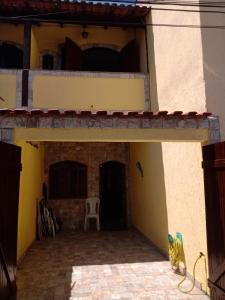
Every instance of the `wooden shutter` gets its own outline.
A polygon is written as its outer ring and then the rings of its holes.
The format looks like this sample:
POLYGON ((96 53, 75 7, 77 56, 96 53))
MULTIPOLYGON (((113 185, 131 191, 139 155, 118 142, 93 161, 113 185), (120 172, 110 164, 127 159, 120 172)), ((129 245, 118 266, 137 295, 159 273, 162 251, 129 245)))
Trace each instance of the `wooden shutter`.
POLYGON ((211 290, 211 300, 220 300, 225 299, 225 142, 203 147, 203 167, 204 171, 205 193, 207 237, 209 264, 209 286, 211 290))
POLYGON ((82 52, 80 48, 69 38, 66 37, 65 42, 65 47, 64 52, 65 58, 64 62, 65 70, 81 70, 82 62, 82 52))
POLYGON ((123 72, 139 72, 140 67, 139 64, 139 49, 137 44, 135 40, 134 40, 130 42, 121 50, 121 67, 123 72))
POLYGON ((50 199, 81 198, 87 198, 87 166, 83 164, 73 161, 63 161, 50 166, 49 175, 50 199))

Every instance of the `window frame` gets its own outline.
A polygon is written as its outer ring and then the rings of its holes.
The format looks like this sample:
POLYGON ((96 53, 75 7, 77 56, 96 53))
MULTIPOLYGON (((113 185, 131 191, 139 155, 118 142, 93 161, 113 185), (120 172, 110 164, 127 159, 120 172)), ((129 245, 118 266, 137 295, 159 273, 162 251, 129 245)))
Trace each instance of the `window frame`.
POLYGON ((62 161, 52 164, 49 168, 49 199, 53 200, 66 199, 87 199, 88 175, 88 170, 87 165, 76 161, 66 160, 62 161), (66 178, 70 178, 69 183, 65 183, 66 178), (63 170, 65 171, 63 174, 63 170), (74 185, 73 183, 74 180, 74 185), (60 184, 61 181, 61 186, 60 184))

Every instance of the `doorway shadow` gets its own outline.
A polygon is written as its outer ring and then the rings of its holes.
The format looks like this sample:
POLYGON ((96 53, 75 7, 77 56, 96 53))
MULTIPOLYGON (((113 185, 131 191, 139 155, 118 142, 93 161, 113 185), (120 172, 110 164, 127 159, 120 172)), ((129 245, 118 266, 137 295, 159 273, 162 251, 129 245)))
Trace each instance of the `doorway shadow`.
POLYGON ((107 161, 103 163, 99 166, 100 174, 99 186, 100 196, 100 203, 101 201, 100 210, 100 214, 101 228, 107 230, 121 230, 126 228, 126 218, 127 214, 126 201, 126 165, 118 161, 107 161))

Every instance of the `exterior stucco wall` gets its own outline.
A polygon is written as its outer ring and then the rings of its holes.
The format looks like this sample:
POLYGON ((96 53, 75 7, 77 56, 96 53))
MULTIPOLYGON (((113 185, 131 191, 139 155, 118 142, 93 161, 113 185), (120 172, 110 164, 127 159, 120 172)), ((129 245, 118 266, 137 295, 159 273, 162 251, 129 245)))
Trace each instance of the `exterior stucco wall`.
POLYGON ((144 75, 132 74, 134 75, 115 73, 92 73, 82 72, 78 73, 64 72, 54 72, 54 76, 52 72, 39 74, 39 72, 33 71, 35 72, 30 84, 32 85, 31 97, 34 99, 31 105, 34 108, 59 108, 64 109, 93 110, 144 110, 145 106, 148 101, 148 91, 145 85, 145 80, 149 80, 144 75))
POLYGON ((199 13, 194 13, 152 10, 147 19, 147 23, 152 24, 168 24, 174 26, 148 26, 149 54, 150 78, 151 108, 153 111, 162 110, 175 111, 173 110, 192 111, 206 111, 205 90, 205 86, 202 61, 202 51, 201 30, 197 28, 180 27, 179 25, 192 24, 200 25, 200 19, 199 13))
MULTIPOLYGON (((150 239, 163 251, 168 253, 167 233, 171 233, 174 237, 177 231, 182 233, 184 242, 184 259, 182 265, 187 267, 188 273, 192 274, 194 263, 198 256, 200 251, 207 255, 206 236, 203 176, 201 165, 202 156, 200 143, 136 143, 138 144, 131 143, 130 149, 131 189, 131 216, 133 225, 137 228, 150 239), (136 166, 137 160, 141 163, 144 173, 144 178, 141 177, 136 166)), ((201 261, 196 270, 196 279, 201 283, 204 290, 206 289, 206 277, 203 260, 201 261)))
POLYGON ((130 190, 131 212, 131 218, 132 224, 140 230, 144 234, 155 243, 158 247, 166 252, 167 250, 167 239, 168 227, 166 203, 166 199, 163 164, 162 157, 161 147, 160 143, 130 143, 130 190), (141 177, 140 173, 136 166, 139 161, 143 169, 143 177, 141 177))
POLYGON ((16 101, 17 77, 16 70, 15 72, 11 71, 11 72, 6 71, 3 73, 4 72, 0 72, 0 97, 4 100, 0 100, 0 108, 9 108, 11 109, 16 108, 16 101))
POLYGON ((20 176, 19 206, 18 223, 18 230, 17 259, 20 260, 24 255, 29 247, 36 238, 36 225, 37 205, 37 201, 41 199, 42 195, 42 189, 44 170, 44 149, 41 143, 37 149, 24 141, 16 141, 16 144, 22 148, 22 170, 20 176))
MULTIPOLYGON (((221 140, 225 140, 225 67, 224 54, 225 50, 224 29, 209 28, 207 29, 202 28, 201 31, 202 42, 203 62, 203 66, 205 86, 206 99, 207 109, 214 114, 219 116, 220 122, 221 136, 221 140)), ((202 12, 200 16, 201 26, 225 26, 224 14, 216 13, 204 13, 202 12)), ((219 9, 219 11, 223 11, 225 14, 225 9, 219 9)))
POLYGON ((140 64, 140 71, 143 73, 147 73, 147 50, 145 36, 145 30, 141 29, 136 29, 135 32, 135 36, 137 43, 139 46, 140 64))

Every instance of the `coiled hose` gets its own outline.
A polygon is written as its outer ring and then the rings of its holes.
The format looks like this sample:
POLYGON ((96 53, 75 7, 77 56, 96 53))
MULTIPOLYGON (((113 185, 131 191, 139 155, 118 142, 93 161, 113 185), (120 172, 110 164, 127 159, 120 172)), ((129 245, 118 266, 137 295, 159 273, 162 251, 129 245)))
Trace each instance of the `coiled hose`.
MULTIPOLYGON (((177 269, 182 258, 183 244, 182 236, 180 233, 176 233, 176 238, 173 238, 172 235, 168 234, 169 248, 169 256, 172 267, 174 267, 177 269)), ((206 260, 205 256, 201 251, 200 254, 197 258, 194 264, 193 269, 193 280, 191 288, 187 290, 182 289, 181 284, 186 281, 187 277, 187 272, 185 275, 183 279, 178 283, 177 288, 183 293, 189 293, 193 290, 195 286, 196 278, 195 272, 196 270, 196 266, 199 260, 203 257, 204 257, 204 259, 205 273, 207 278, 207 273, 206 260)))
POLYGON ((207 275, 206 259, 205 256, 201 251, 200 254, 196 260, 194 264, 193 271, 193 279, 191 288, 187 290, 182 289, 181 287, 182 283, 186 281, 187 277, 187 272, 184 277, 179 283, 177 286, 177 287, 182 293, 186 293, 186 294, 191 292, 194 289, 195 285, 196 278, 195 276, 195 272, 196 266, 199 260, 203 257, 204 257, 204 261, 205 269, 206 277, 207 275))

